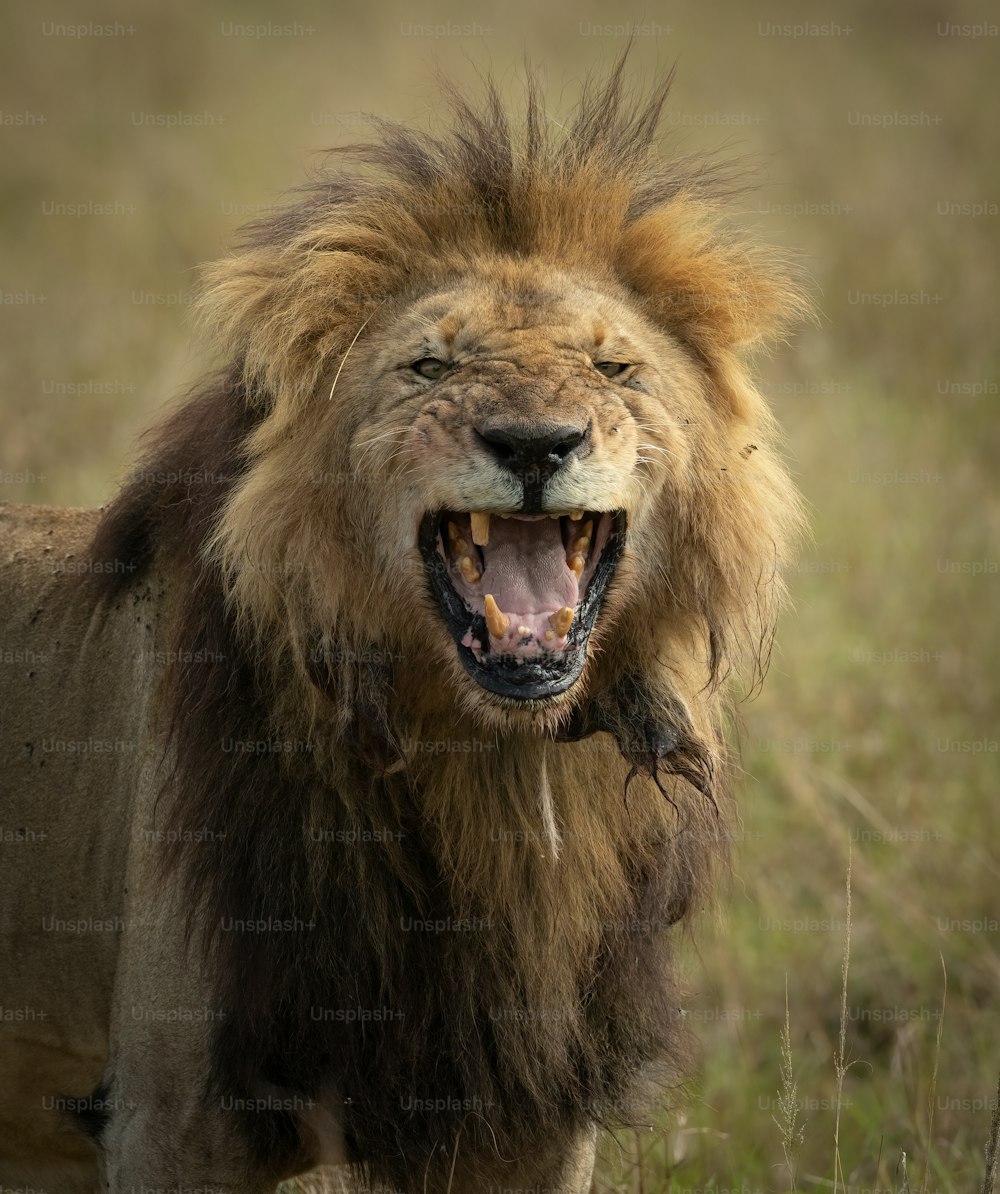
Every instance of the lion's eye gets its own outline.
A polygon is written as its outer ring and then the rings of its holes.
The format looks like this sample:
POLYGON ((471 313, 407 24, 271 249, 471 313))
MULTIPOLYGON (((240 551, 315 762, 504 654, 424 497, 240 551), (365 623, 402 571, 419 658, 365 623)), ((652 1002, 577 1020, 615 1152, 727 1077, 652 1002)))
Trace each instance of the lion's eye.
POLYGON ((619 375, 629 368, 628 363, 615 361, 595 361, 594 366, 605 378, 613 378, 619 375))
POLYGON ((436 358, 428 357, 416 361, 411 366, 413 370, 429 380, 436 380, 443 376, 448 367, 446 363, 436 358))

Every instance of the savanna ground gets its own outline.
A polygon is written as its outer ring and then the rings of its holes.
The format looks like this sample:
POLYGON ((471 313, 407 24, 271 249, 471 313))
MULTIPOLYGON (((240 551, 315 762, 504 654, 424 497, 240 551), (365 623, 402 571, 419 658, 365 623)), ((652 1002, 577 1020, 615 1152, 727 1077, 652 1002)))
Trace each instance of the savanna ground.
POLYGON ((633 13, 592 3, 465 8, 438 0, 421 7, 385 0, 347 10, 317 3, 98 4, 22 3, 6 12, 0 88, 4 220, 0 231, 2 498, 91 505, 111 495, 137 433, 200 367, 185 318, 197 263, 221 253, 235 228, 301 177, 314 151, 365 136, 365 111, 433 123, 433 66, 465 84, 490 63, 516 102, 522 52, 544 65, 552 108, 566 110, 582 72, 613 60, 629 19, 639 22, 631 61, 637 83, 678 62, 669 137, 689 149, 722 147, 757 160, 759 186, 737 206, 773 240, 803 250, 823 317, 760 372, 786 431, 791 466, 811 507, 814 534, 789 578, 793 599, 762 695, 741 707, 742 826, 735 843, 735 877, 718 920, 705 916, 685 957, 691 1015, 703 1049, 681 1113, 650 1132, 607 1141, 600 1190, 643 1191, 981 1190, 1000 1058, 1000 888, 997 727, 1000 403, 995 294, 1000 194, 992 104, 1000 38, 989 7, 922 0, 902 7, 661 3, 633 13), (786 996, 794 1088, 780 1104, 786 996), (848 858, 853 906, 846 1003, 842 997, 848 858), (846 1031, 836 1167, 837 1059, 841 1022, 846 1031))

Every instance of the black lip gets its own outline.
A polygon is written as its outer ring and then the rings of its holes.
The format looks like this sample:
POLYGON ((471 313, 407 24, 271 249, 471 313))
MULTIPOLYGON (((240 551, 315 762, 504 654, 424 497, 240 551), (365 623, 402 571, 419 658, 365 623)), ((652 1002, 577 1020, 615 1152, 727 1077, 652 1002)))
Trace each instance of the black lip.
POLYGON ((438 550, 442 511, 428 512, 420 523, 418 543, 427 571, 429 589, 440 609, 446 625, 455 641, 459 657, 468 674, 482 687, 501 696, 522 700, 538 699, 557 695, 567 690, 579 677, 585 665, 589 638, 608 587, 617 567, 624 545, 627 521, 624 511, 612 512, 612 527, 586 591, 579 605, 563 651, 525 662, 516 656, 488 652, 489 637, 484 616, 470 610, 451 584, 447 565, 438 550), (484 657, 479 659, 472 650, 460 641, 470 630, 473 637, 486 645, 484 657))

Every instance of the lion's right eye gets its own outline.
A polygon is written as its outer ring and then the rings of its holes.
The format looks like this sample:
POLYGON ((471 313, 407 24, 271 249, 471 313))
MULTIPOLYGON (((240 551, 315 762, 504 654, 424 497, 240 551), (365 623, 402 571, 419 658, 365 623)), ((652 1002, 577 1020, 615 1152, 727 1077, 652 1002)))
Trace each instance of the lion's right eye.
POLYGON ((593 363, 596 370, 609 380, 617 377, 626 371, 629 367, 628 362, 612 361, 594 361, 593 363))
POLYGON ((412 364, 411 368, 425 378, 432 380, 436 380, 443 376, 448 367, 446 363, 436 358, 428 357, 416 361, 412 364))

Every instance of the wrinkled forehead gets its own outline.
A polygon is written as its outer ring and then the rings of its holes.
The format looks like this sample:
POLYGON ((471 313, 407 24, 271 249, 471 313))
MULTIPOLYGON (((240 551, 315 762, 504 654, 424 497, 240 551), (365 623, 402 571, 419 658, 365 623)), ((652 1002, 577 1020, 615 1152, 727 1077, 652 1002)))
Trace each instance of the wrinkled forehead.
POLYGON ((425 296, 406 309, 395 329, 399 345, 425 346, 428 351, 456 356, 464 353, 513 351, 527 343, 546 341, 579 352, 614 344, 632 344, 649 336, 643 320, 622 299, 586 282, 559 273, 549 277, 528 273, 496 279, 472 277, 425 296))

